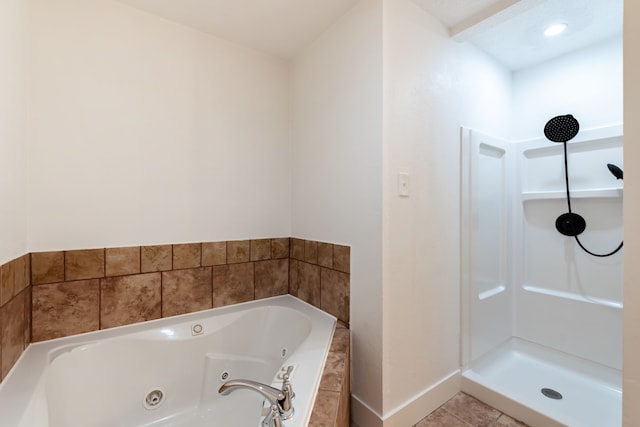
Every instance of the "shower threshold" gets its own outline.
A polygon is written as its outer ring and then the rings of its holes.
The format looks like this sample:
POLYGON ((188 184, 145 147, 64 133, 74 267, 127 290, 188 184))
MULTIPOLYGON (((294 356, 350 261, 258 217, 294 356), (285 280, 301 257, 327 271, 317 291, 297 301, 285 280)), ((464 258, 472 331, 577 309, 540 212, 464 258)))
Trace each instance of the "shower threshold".
POLYGON ((532 426, 609 427, 617 427, 622 425, 622 378, 621 371, 563 353, 516 338, 512 338, 507 343, 483 356, 464 371, 462 377, 462 390, 496 408, 532 426))

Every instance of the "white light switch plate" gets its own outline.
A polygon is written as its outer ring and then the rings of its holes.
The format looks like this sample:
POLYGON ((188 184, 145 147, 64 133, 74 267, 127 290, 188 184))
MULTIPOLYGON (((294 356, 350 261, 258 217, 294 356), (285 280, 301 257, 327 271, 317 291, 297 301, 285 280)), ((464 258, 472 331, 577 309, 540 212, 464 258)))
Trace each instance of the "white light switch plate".
POLYGON ((401 197, 408 197, 409 195, 409 174, 407 173, 402 173, 402 172, 398 174, 398 195, 401 197))

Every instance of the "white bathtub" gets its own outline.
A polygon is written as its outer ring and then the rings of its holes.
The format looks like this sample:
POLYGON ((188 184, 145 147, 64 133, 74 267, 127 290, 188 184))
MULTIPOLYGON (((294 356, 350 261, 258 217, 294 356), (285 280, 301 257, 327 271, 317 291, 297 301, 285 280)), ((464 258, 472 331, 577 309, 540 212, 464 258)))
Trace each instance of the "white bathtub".
POLYGON ((250 379, 281 388, 282 367, 294 366, 291 381, 295 393, 293 418, 284 422, 285 427, 303 427, 308 423, 335 325, 335 318, 289 295, 273 298, 33 344, 26 351, 0 386, 0 427, 258 427, 265 411, 263 407, 263 397, 250 390, 239 389, 225 396, 219 394, 218 389, 227 379, 250 379), (151 407, 145 399, 153 391, 163 392, 161 402, 151 407))

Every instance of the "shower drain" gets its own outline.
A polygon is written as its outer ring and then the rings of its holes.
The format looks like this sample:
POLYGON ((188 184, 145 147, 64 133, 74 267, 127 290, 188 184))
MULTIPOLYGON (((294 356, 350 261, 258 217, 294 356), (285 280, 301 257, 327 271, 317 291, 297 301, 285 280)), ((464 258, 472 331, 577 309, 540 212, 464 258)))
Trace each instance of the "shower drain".
POLYGON ((545 397, 556 400, 560 400, 563 398, 562 394, 557 391, 550 388, 543 388, 542 387, 541 392, 545 397))

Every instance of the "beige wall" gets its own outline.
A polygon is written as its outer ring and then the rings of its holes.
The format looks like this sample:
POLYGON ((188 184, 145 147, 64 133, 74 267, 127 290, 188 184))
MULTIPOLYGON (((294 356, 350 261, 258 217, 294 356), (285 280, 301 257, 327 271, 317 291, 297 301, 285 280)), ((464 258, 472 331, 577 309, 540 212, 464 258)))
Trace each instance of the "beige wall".
POLYGON ((382 97, 381 0, 363 0, 293 60, 291 70, 292 86, 292 236, 308 239, 341 243, 351 246, 351 316, 353 371, 352 392, 357 399, 377 412, 382 410, 382 360, 381 227, 382 97))
POLYGON ((25 110, 26 106, 26 45, 27 39, 26 0, 3 0, 0 4, 0 205, 0 265, 26 252, 26 187, 27 179, 25 110))
POLYGON ((280 59, 201 33, 193 29, 145 13, 113 0, 30 0, 33 80, 31 85, 29 133, 30 186, 28 250, 36 251, 253 238, 290 235, 288 66, 280 59))
POLYGON ((624 26, 624 134, 625 185, 624 215, 625 239, 624 257, 625 261, 624 274, 624 346, 623 369, 624 380, 623 385, 623 426, 632 427, 640 425, 640 359, 640 282, 640 266, 637 261, 640 251, 640 173, 637 166, 640 161, 640 124, 638 120, 640 112, 640 29, 637 24, 640 14, 640 3, 633 1, 625 1, 624 26))
POLYGON ((499 136, 507 136, 511 89, 511 73, 468 44, 460 44, 449 38, 446 28, 410 0, 386 0, 384 5, 384 83, 383 266, 384 416, 386 425, 412 425, 459 390, 455 375, 459 372, 460 295, 459 150, 460 126, 466 126, 499 136), (410 197, 398 197, 397 175, 400 171, 410 173, 410 197))

